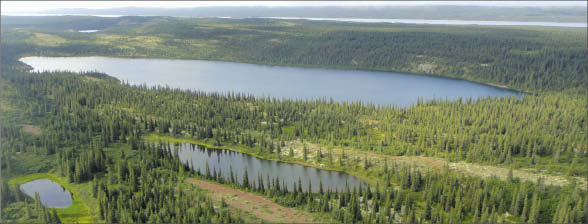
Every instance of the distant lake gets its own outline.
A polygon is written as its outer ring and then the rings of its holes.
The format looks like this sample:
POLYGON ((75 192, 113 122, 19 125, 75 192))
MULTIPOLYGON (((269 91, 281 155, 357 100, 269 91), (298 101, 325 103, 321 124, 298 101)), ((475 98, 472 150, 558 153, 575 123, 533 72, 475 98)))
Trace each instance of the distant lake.
POLYGON ((241 153, 223 149, 212 149, 201 146, 190 144, 172 144, 171 152, 177 150, 180 160, 187 165, 193 165, 192 169, 200 172, 200 174, 205 175, 207 163, 211 175, 220 171, 222 178, 229 181, 231 169, 236 182, 242 183, 245 170, 247 170, 249 182, 257 185, 260 176, 263 178, 264 186, 268 188, 268 176, 271 182, 277 178, 279 179, 279 184, 283 187, 283 182, 286 186, 291 192, 294 183, 298 184, 299 179, 304 191, 308 190, 309 184, 313 192, 319 192, 321 180, 325 191, 328 189, 341 191, 345 190, 346 185, 351 189, 361 186, 366 187, 365 183, 354 176, 344 173, 336 171, 331 171, 294 164, 261 159, 256 157, 241 153))
POLYGON ((98 30, 78 30, 78 32, 83 33, 94 33, 100 31, 98 30))
POLYGON ((417 19, 372 19, 350 18, 321 18, 299 17, 264 17, 262 18, 283 19, 303 19, 307 20, 330 21, 358 22, 371 23, 396 23, 419 24, 444 25, 471 25, 494 26, 543 26, 566 27, 587 27, 587 23, 558 22, 535 22, 513 21, 490 21, 468 20, 439 20, 417 19))
POLYGON ((20 190, 30 197, 35 198, 35 193, 38 193, 40 198, 41 203, 46 206, 52 208, 64 208, 69 207, 72 203, 72 197, 71 193, 59 184, 53 181, 46 179, 37 179, 39 180, 34 180, 21 185, 20 186, 20 190))
MULTIPOLYGON (((480 20, 449 20, 427 19, 378 19, 356 18, 328 18, 306 17, 252 17, 255 18, 286 19, 296 19, 319 20, 355 22, 380 23, 397 23, 420 24, 443 25, 481 25, 486 26, 490 25, 501 26, 543 26, 566 27, 588 27, 587 23, 571 22, 559 22, 539 21, 535 22, 517 21, 502 21, 480 20)), ((3 13, 2 16, 85 16, 108 17, 121 17, 127 15, 93 14, 83 14, 68 13, 66 14, 54 13, 3 13)), ((210 16, 208 17, 194 17, 197 18, 233 18, 228 16, 210 16)), ((160 15, 131 15, 134 16, 162 16, 160 15)), ((180 17, 191 17, 189 16, 177 16, 180 17)), ((239 17, 234 19, 240 19, 239 17)))
POLYGON ((360 101, 364 103, 370 102, 381 105, 394 105, 405 107, 416 103, 419 97, 423 99, 441 98, 454 99, 459 98, 502 97, 520 94, 517 92, 462 80, 388 72, 291 67, 259 65, 253 64, 198 60, 152 59, 141 59, 102 57, 26 57, 19 60, 33 67, 35 72, 65 70, 76 72, 89 71, 99 71, 133 84, 166 85, 170 87, 211 92, 238 92, 252 94, 256 96, 269 96, 278 98, 305 99, 332 98, 337 101, 360 101))

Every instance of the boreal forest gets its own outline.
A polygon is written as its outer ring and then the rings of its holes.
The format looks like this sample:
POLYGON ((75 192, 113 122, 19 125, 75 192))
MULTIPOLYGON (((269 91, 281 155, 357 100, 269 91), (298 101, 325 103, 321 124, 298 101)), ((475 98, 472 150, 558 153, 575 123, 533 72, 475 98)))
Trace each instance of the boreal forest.
POLYGON ((35 17, 2 16, 0 97, 1 145, 2 152, 1 221, 8 223, 231 223, 253 222, 419 223, 588 223, 587 168, 587 33, 585 28, 526 26, 469 26, 374 23, 246 18, 242 19, 124 16, 120 17, 65 16, 35 17), (125 58, 191 59, 247 63, 263 65, 408 73, 417 76, 444 77, 518 91, 520 95, 501 97, 420 99, 409 107, 319 99, 286 99, 270 96, 259 97, 245 92, 214 92, 132 83, 101 72, 37 71, 19 59, 30 56, 59 57, 99 56, 125 58), (227 150, 262 160, 304 166, 353 176, 364 184, 328 188, 325 180, 302 183, 299 177, 271 177, 245 169, 216 170, 207 164, 185 163, 178 148, 186 145, 211 150, 227 150), (49 179, 71 193, 71 205, 64 208, 52 208, 42 203, 41 196, 24 194, 21 186, 38 179, 49 179), (101 30, 86 33, 77 30, 101 30))

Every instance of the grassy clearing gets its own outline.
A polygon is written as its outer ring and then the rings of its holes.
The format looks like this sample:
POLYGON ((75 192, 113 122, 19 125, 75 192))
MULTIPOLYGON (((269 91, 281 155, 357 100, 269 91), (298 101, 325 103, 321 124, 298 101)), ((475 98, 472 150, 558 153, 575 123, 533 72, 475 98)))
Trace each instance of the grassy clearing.
POLYGON ((25 124, 27 125, 23 125, 23 131, 34 135, 41 135, 42 132, 39 126, 31 125, 25 124))
POLYGON ((61 37, 55 35, 43 33, 34 33, 34 37, 27 40, 30 43, 39 45, 44 46, 58 46, 67 42, 67 40, 61 37))
POLYGON ((90 207, 84 202, 93 202, 92 211, 98 212, 97 207, 98 205, 95 199, 91 198, 90 183, 76 184, 68 183, 66 179, 51 173, 37 173, 28 175, 16 177, 9 180, 9 184, 14 185, 27 183, 27 182, 39 179, 49 179, 59 184, 72 193, 73 203, 72 205, 66 208, 57 208, 56 211, 62 222, 67 223, 95 223, 97 219, 94 218, 90 212, 90 207))

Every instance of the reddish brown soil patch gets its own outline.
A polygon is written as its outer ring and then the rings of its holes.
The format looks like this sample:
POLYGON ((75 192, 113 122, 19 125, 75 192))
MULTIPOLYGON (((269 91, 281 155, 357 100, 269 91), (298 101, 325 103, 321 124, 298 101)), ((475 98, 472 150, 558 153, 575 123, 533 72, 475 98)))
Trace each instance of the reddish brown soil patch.
POLYGON ((101 81, 101 79, 95 77, 89 76, 85 76, 84 79, 88 81, 92 81, 94 82, 101 81))
POLYGON ((30 125, 23 125, 23 131, 24 131, 31 134, 35 135, 39 135, 41 134, 41 130, 38 126, 30 125))
POLYGON ((224 197, 226 203, 230 206, 252 214, 265 221, 272 223, 312 223, 312 218, 292 208, 284 207, 253 193, 249 193, 218 184, 211 183, 200 180, 189 178, 187 182, 198 186, 209 191, 209 195, 214 201, 219 201, 224 197))

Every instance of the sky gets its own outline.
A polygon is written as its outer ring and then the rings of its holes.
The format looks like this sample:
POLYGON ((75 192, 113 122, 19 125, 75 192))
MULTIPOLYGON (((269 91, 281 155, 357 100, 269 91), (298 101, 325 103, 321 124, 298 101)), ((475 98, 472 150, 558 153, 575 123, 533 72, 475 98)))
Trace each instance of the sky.
POLYGON ((172 8, 200 7, 207 6, 404 6, 427 5, 464 5, 487 6, 534 6, 538 7, 559 6, 569 6, 586 7, 586 1, 342 1, 338 2, 330 1, 1 1, 1 13, 12 13, 16 12, 23 13, 37 12, 50 9, 73 8, 81 8, 98 9, 124 7, 149 7, 172 8))

